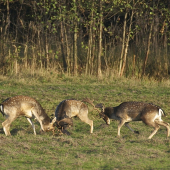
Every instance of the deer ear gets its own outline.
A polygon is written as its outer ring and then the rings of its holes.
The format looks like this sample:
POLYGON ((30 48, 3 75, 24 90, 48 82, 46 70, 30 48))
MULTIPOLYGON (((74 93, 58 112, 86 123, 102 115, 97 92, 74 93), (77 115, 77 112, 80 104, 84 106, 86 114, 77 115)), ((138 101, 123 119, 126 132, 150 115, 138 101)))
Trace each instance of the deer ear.
POLYGON ((103 106, 103 104, 101 103, 99 103, 94 106, 97 108, 102 108, 103 106))
POLYGON ((65 118, 61 120, 57 123, 61 126, 62 126, 66 124, 73 126, 73 120, 70 118, 65 118))
POLYGON ((56 117, 50 122, 53 124, 56 122, 56 117))

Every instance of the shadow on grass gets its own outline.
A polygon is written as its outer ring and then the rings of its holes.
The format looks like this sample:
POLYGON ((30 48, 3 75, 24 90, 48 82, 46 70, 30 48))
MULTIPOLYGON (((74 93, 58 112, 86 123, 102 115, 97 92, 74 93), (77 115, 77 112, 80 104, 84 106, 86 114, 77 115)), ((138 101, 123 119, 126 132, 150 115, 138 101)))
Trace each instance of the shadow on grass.
POLYGON ((170 153, 170 150, 169 150, 167 151, 166 152, 166 153, 170 153))
MULTIPOLYGON (((18 132, 19 131, 23 129, 12 129, 10 132, 12 136, 15 136, 18 132)), ((5 131, 4 133, 3 128, 0 129, 0 134, 4 135, 5 137, 5 131)))
POLYGON ((10 130, 12 136, 16 136, 18 132, 23 131, 23 128, 16 128, 18 129, 14 129, 10 130))
POLYGON ((0 128, 0 134, 4 134, 3 128, 0 128))
POLYGON ((118 170, 118 168, 114 168, 108 165, 103 165, 105 166, 101 166, 101 170, 118 170))
MULTIPOLYGON (((25 129, 21 128, 19 128, 15 129, 17 128, 10 130, 11 135, 14 136, 15 136, 19 133, 29 134, 33 134, 33 132, 29 131, 25 131, 25 129)), ((3 128, 0 128, 0 134, 4 134, 5 136, 5 131, 4 133, 3 128)))

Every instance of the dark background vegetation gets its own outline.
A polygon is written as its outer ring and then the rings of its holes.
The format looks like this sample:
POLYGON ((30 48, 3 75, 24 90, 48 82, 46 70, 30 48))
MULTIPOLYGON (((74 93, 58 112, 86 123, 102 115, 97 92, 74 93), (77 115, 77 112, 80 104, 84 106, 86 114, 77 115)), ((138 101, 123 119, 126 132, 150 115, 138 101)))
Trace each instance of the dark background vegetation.
POLYGON ((153 77, 157 79, 167 78, 169 73, 169 38, 170 4, 169 0, 92 0, 90 1, 80 0, 6 0, 0 0, 0 73, 4 75, 15 73, 17 74, 25 70, 31 70, 31 74, 34 75, 36 70, 44 69, 51 72, 72 75, 96 75, 100 77, 103 75, 109 76, 113 74, 116 75, 130 77, 134 76, 140 78, 144 76, 153 77))

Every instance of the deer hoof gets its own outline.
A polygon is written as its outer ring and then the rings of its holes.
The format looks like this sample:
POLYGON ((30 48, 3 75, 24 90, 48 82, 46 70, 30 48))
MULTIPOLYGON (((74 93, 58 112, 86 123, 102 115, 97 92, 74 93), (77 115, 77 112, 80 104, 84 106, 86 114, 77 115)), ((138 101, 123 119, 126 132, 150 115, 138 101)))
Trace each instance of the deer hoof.
POLYGON ((134 131, 134 133, 139 134, 139 131, 134 131))
POLYGON ((70 135, 70 131, 69 133, 68 131, 64 129, 62 132, 63 134, 70 135))

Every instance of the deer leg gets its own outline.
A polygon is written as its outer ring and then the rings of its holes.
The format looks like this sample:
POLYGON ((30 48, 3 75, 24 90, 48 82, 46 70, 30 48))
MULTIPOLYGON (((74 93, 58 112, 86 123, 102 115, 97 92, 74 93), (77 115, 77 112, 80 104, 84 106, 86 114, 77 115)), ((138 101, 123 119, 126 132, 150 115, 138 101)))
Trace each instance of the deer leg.
POLYGON ((34 133, 34 135, 36 135, 35 126, 31 120, 30 118, 27 118, 28 121, 31 125, 33 129, 34 133))
POLYGON ((149 139, 150 139, 156 134, 160 127, 155 121, 153 122, 147 122, 146 124, 151 126, 154 127, 154 130, 148 138, 149 139))
POLYGON ((87 115, 83 114, 85 115, 81 114, 79 114, 78 116, 80 119, 81 120, 86 123, 90 125, 91 129, 90 128, 90 133, 93 133, 93 121, 89 119, 87 115))
POLYGON ((6 136, 10 136, 11 135, 10 130, 10 126, 13 120, 10 120, 9 118, 7 119, 2 123, 3 129, 5 133, 6 136))
POLYGON ((140 134, 139 133, 139 131, 136 131, 131 128, 128 124, 130 123, 128 121, 127 123, 126 121, 125 126, 129 129, 134 133, 140 134))
POLYGON ((120 136, 120 130, 122 126, 126 123, 125 120, 121 119, 119 124, 118 127, 118 136, 120 136))
POLYGON ((55 134, 55 129, 53 129, 52 131, 53 133, 53 137, 55 134))
POLYGON ((107 123, 105 124, 110 125, 110 119, 105 115, 103 118, 103 120, 107 123))
POLYGON ((90 125, 91 123, 90 127, 91 125, 90 133, 93 133, 93 122, 94 121, 90 120, 91 121, 90 125))
POLYGON ((168 138, 170 131, 169 123, 167 123, 163 121, 154 121, 159 125, 161 125, 167 128, 167 138, 168 138))
POLYGON ((160 127, 160 126, 155 124, 154 128, 155 126, 155 128, 151 135, 147 138, 150 139, 156 134, 160 127))
POLYGON ((145 123, 145 124, 153 127, 154 129, 154 130, 148 138, 149 139, 150 139, 156 134, 160 127, 157 122, 161 121, 161 120, 160 116, 159 118, 155 116, 154 118, 144 115, 142 118, 143 123, 145 123))

